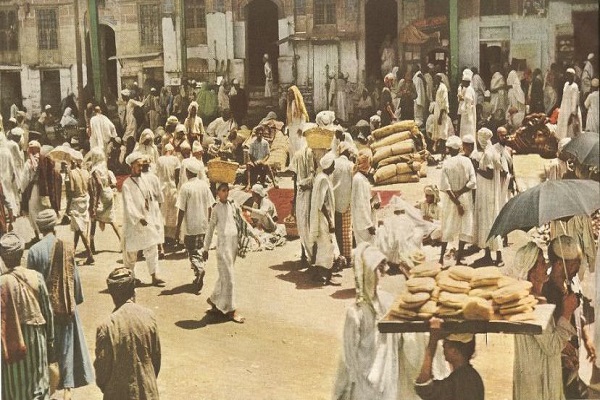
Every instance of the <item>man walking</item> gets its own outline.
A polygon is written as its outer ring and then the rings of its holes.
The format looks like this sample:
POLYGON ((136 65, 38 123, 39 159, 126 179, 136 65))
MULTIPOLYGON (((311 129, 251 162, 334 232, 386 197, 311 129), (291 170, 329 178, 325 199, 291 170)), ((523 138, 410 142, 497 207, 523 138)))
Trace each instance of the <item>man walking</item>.
POLYGON ((339 156, 335 160, 335 166, 331 178, 333 188, 335 204, 335 234, 337 243, 341 254, 347 261, 347 265, 351 265, 352 249, 352 211, 351 206, 353 175, 354 171, 354 163, 349 160, 350 156, 350 145, 346 142, 341 142, 338 147, 339 156))

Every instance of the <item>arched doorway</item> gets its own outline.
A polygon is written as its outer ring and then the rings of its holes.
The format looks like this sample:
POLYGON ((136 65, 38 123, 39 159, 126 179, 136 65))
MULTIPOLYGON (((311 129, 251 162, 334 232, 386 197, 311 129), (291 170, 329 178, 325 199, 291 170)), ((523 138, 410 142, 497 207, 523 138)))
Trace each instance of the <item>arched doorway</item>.
MULTIPOLYGON (((398 19, 397 4, 395 0, 371 0, 366 3, 365 8, 365 67, 367 80, 371 80, 372 78, 381 79, 381 56, 382 46, 386 40, 390 40, 396 53, 398 50, 397 40, 398 34, 398 19)), ((396 65, 397 58, 397 53, 394 62, 396 65)))
POLYGON ((277 43, 279 39, 278 24, 278 8, 276 4, 269 0, 254 0, 246 6, 246 12, 247 40, 246 47, 247 51, 248 83, 251 85, 259 85, 264 84, 264 71, 262 58, 264 54, 268 54, 273 71, 274 81, 277 82, 277 62, 279 55, 279 47, 277 43))
MULTIPOLYGON (((119 90, 118 86, 115 31, 110 26, 100 23, 98 31, 100 54, 100 60, 101 78, 103 93, 109 99, 116 99, 119 90)), ((91 83, 93 79, 92 71, 92 67, 89 31, 86 36, 86 61, 88 66, 87 71, 87 76, 89 87, 93 87, 91 83)))

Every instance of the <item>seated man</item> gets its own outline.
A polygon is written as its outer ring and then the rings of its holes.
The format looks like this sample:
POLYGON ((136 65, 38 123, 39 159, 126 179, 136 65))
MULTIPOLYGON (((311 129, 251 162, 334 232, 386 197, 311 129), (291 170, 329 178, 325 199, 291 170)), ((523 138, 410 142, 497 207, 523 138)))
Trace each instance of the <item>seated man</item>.
POLYGON ((245 187, 245 191, 249 190, 253 182, 261 182, 264 187, 266 184, 266 176, 269 175, 275 185, 275 179, 272 171, 270 167, 266 162, 270 154, 270 150, 268 142, 263 139, 264 130, 264 126, 259 126, 255 129, 256 139, 249 146, 249 159, 246 172, 247 178, 247 186, 245 187))
POLYGON ((206 129, 206 133, 210 136, 216 139, 217 144, 221 144, 226 141, 229 134, 233 131, 237 130, 237 125, 233 118, 230 110, 225 108, 222 112, 222 116, 216 119, 210 123, 206 129))
POLYGON ((252 225, 257 228, 263 230, 268 233, 274 232, 277 228, 276 223, 278 220, 278 215, 274 204, 267 196, 267 191, 259 184, 252 185, 252 192, 253 204, 251 208, 252 225))

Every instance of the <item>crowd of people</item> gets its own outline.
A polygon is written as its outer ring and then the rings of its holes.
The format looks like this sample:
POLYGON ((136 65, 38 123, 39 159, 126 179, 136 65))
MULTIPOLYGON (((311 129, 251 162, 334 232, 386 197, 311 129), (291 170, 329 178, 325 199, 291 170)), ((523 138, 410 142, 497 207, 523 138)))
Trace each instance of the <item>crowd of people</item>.
MULTIPOLYGON (((548 167, 547 179, 561 179, 575 173, 562 147, 584 129, 598 132, 598 85, 589 56, 581 75, 573 67, 565 70, 563 90, 555 90, 561 78, 556 69, 543 81, 537 69, 525 89, 519 73, 512 69, 506 77, 497 69, 488 90, 475 68, 463 70, 457 92, 457 123, 451 116, 449 101, 451 86, 447 76, 430 65, 424 73, 413 65, 400 80, 398 67, 386 75, 376 108, 367 89, 362 91, 357 114, 369 119, 351 129, 331 110, 320 111, 312 123, 299 89, 294 85, 286 91, 285 124, 272 111, 240 141, 249 100, 235 79, 230 91, 222 80, 216 92, 203 83, 194 94, 151 88, 145 98, 136 86, 122 90, 122 119, 116 124, 104 114, 102 105, 89 104, 85 112, 86 136, 52 148, 44 135, 32 139, 24 113, 17 109, 0 134, 1 257, 5 265, 2 277, 3 357, 3 398, 49 398, 51 366, 56 361, 65 398, 71 398, 71 389, 92 383, 95 366, 96 382, 107 398, 158 398, 156 380, 160 367, 160 345, 153 313, 134 303, 134 288, 141 284, 135 273, 136 262, 144 259, 154 286, 166 286, 159 267, 164 256, 185 246, 197 291, 203 291, 206 265, 215 235, 218 279, 208 300, 210 312, 237 323, 246 321, 236 307, 234 267, 237 257, 244 257, 253 241, 261 245, 259 234, 279 232, 277 209, 268 197, 268 186, 277 187, 270 144, 279 134, 287 143, 282 169, 292 172, 294 186, 293 214, 303 258, 316 284, 339 286, 336 277, 351 267, 356 277, 356 304, 347 314, 343 361, 335 390, 337 399, 392 399, 399 392, 427 399, 456 398, 457 393, 470 393, 468 398, 483 399, 483 382, 470 363, 476 345, 472 334, 446 337, 442 354, 453 369, 433 378, 433 364, 444 363, 436 349, 442 336, 433 320, 431 336, 378 334, 376 323, 390 306, 389 298, 376 287, 382 273, 407 271, 422 257, 422 245, 441 245, 439 264, 447 264, 452 256, 459 265, 467 255, 485 252, 472 266, 505 265, 501 254, 507 238, 487 238, 493 222, 516 189, 512 153, 506 139, 528 114, 542 112, 556 119, 553 131, 559 141, 559 155, 548 167), (406 119, 415 120, 429 139, 429 148, 440 155, 440 183, 425 187, 425 200, 416 207, 397 197, 383 211, 380 197, 372 191, 373 155, 369 147, 372 130, 406 119), (83 299, 75 253, 80 238, 85 248, 85 264, 94 264, 96 226, 111 225, 122 246, 123 266, 110 273, 106 283, 117 309, 97 330, 96 360, 92 366, 76 309, 83 299), (209 180, 209 159, 236 161, 241 167, 240 179, 230 183, 209 180), (25 268, 20 266, 25 244, 12 230, 12 223, 22 215, 27 217, 34 233, 25 268), (404 350, 417 341, 424 354, 420 372, 403 365, 404 350), (318 150, 309 147, 306 135, 315 129, 332 133, 330 149, 318 150), (55 226, 61 222, 63 184, 66 192, 66 209, 62 223, 69 223, 75 237, 72 243, 56 238, 55 226), (118 186, 123 213, 121 230, 116 217, 118 186), (241 206, 236 194, 251 193, 251 206, 241 206), (581 102, 588 108, 586 124, 581 118, 581 102), (389 209, 391 215, 382 222, 380 213, 389 209), (449 243, 457 242, 457 249, 447 252, 449 243), (121 184, 116 177, 126 172, 121 184), (400 382, 398 371, 406 372, 400 382)), ((595 350, 573 292, 564 293, 561 282, 576 280, 580 265, 593 266, 596 249, 584 217, 562 229, 555 228, 549 248, 550 276, 544 275, 545 260, 532 248, 508 270, 533 283, 536 294, 557 305, 555 324, 538 342, 526 337, 516 337, 515 398, 542 383, 548 399, 570 397, 575 374, 573 337, 585 346, 592 361, 596 361, 595 350), (549 360, 536 386, 517 370, 541 353, 549 360), (564 381, 555 374, 568 369, 571 378, 564 381), (545 340, 552 343, 552 352, 545 351, 545 340)), ((73 125, 73 107, 66 105, 60 124, 73 125)))

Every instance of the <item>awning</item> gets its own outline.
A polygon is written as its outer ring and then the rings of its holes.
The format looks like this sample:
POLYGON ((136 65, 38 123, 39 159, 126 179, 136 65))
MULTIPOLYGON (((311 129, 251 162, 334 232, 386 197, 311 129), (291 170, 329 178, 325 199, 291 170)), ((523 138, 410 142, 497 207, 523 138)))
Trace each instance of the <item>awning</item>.
POLYGON ((133 59, 150 58, 154 58, 159 56, 163 54, 163 52, 155 52, 151 53, 147 53, 131 55, 116 56, 112 56, 107 59, 109 60, 114 60, 133 59))

